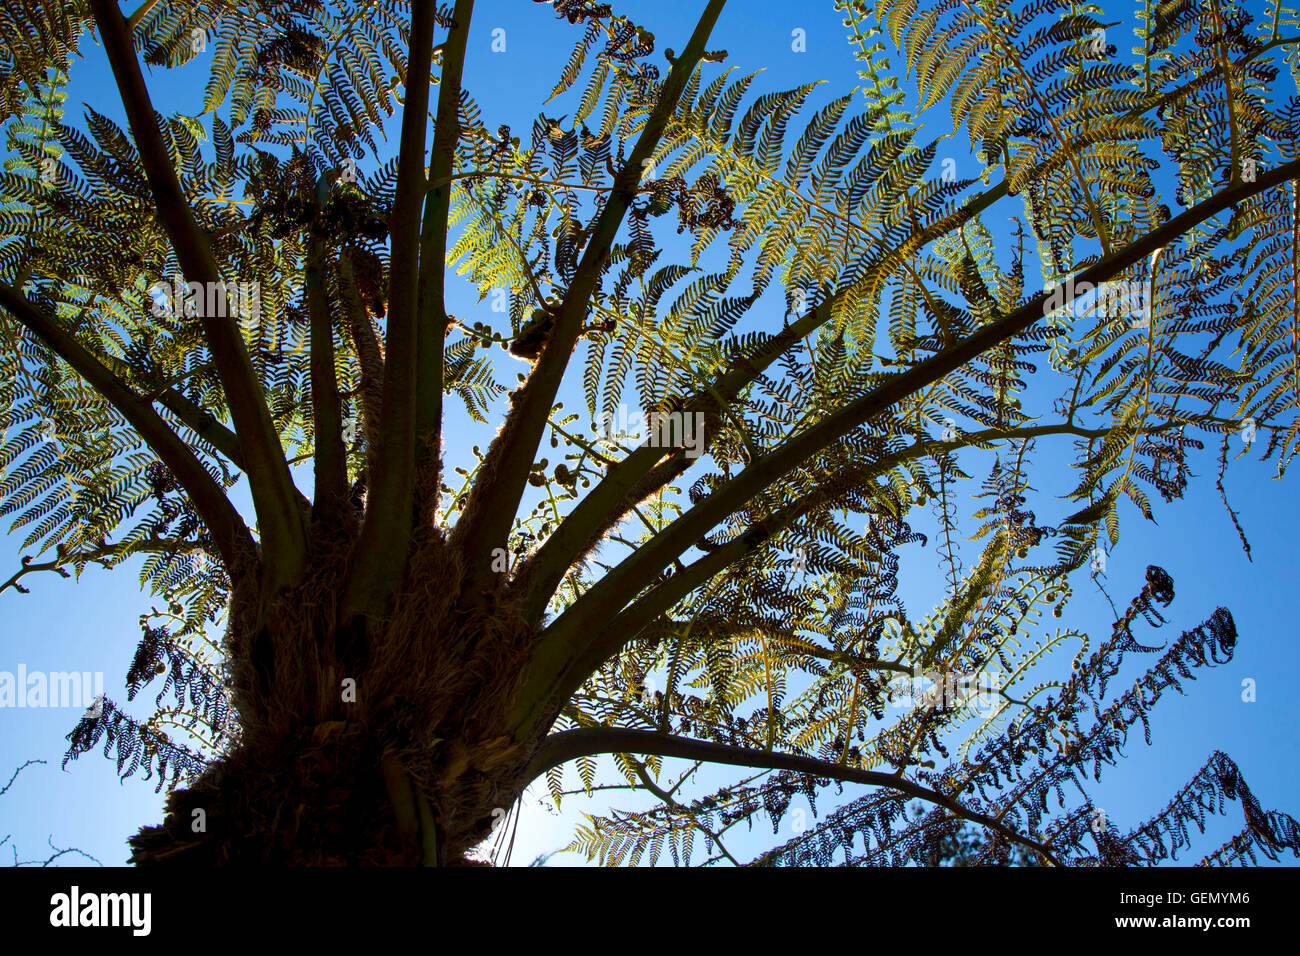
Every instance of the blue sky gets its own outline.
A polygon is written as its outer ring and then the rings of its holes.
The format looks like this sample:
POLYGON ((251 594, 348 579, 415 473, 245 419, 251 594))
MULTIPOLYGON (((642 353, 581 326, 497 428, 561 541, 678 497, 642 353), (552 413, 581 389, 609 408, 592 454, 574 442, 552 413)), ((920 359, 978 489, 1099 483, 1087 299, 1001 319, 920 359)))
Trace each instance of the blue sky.
MULTIPOLYGON (((1293 596, 1300 522, 1290 486, 1274 479, 1275 463, 1236 459, 1225 482, 1252 546, 1254 562, 1248 562, 1214 487, 1215 463, 1206 449, 1184 500, 1156 507, 1157 524, 1144 523, 1130 506, 1123 512, 1123 538, 1108 560, 1106 585, 1121 609, 1141 586, 1148 563, 1167 569, 1178 591, 1163 631, 1145 635, 1156 644, 1204 621, 1220 604, 1232 610, 1240 636, 1236 656, 1229 665, 1199 671, 1184 697, 1168 695, 1154 711, 1152 748, 1135 736, 1126 762, 1107 771, 1094 792, 1096 801, 1123 830, 1159 811, 1217 748, 1234 757, 1263 806, 1300 814, 1296 733, 1300 707, 1294 685, 1300 674, 1293 596), (1242 680, 1256 681, 1257 700, 1242 701, 1242 680)), ((119 783, 112 761, 90 754, 59 770, 75 709, 0 709, 0 786, 25 759, 47 761, 27 768, 0 802, 0 837, 10 834, 22 860, 48 856, 47 836, 59 846, 77 846, 110 866, 126 861, 125 836, 159 819, 162 797, 137 776, 119 783)), ((139 635, 137 617, 160 599, 139 593, 133 565, 110 573, 91 569, 76 582, 49 575, 28 577, 31 594, 0 593, 0 670, 103 671, 108 695, 124 700, 123 679, 139 635)), ((829 2, 793 5, 731 1, 708 46, 728 50, 727 66, 766 70, 754 83, 760 93, 826 79, 804 113, 860 83, 839 15, 829 2), (791 49, 794 30, 804 30, 806 52, 791 49)), ((474 18, 465 77, 490 129, 507 123, 520 135, 529 128, 576 37, 574 29, 540 4, 480 0, 474 18), (505 52, 492 52, 494 30, 505 29, 505 52)), ((608 802, 598 793, 592 800, 568 800, 557 817, 529 797, 518 829, 511 861, 518 864, 565 845, 581 810, 600 811, 608 802)), ((660 0, 615 5, 657 35, 657 50, 683 47, 702 5, 698 0, 660 0)), ((74 114, 82 101, 121 121, 121 106, 100 51, 88 40, 73 71, 68 108, 74 114)), ((904 547, 900 593, 909 612, 919 617, 941 599, 944 586, 934 547, 904 547)), ((148 79, 158 110, 196 112, 207 65, 202 58, 172 72, 155 69, 148 79)), ((1048 438, 1039 444, 1035 505, 1071 490, 1069 440, 1048 438)), ((1075 599, 1058 625, 1087 630, 1096 641, 1110 632, 1111 610, 1103 597, 1080 576, 1075 599)), ((471 443, 485 446, 491 432, 472 427, 454 403, 448 442, 449 465, 466 463, 471 443)), ((788 822, 777 840, 760 820, 753 831, 727 844, 733 853, 751 855, 792 835, 788 822)), ((1195 846, 1208 852, 1241 827, 1239 809, 1232 807, 1195 846)), ((449 308, 463 319, 488 308, 466 284, 456 282, 449 308)), ((0 544, 0 559, 17 567, 19 536, 0 544)), ((616 807, 646 806, 646 798, 614 791, 616 807)), ((1039 515, 1045 522, 1066 512, 1059 501, 1039 515)), ((146 691, 133 710, 142 716, 152 698, 146 691)), ((1111 38, 1124 56, 1130 43, 1116 32, 1111 38)), ((553 857, 550 865, 581 862, 575 855, 553 857)), ((570 408, 582 406, 577 389, 565 396, 570 408)), ((824 811, 840 802, 829 794, 817 804, 824 811)), ((500 378, 508 382, 516 371, 506 360, 500 378)), ((957 154, 958 176, 968 175, 962 155, 957 154)), ((6 843, 0 861, 11 860, 6 843)))

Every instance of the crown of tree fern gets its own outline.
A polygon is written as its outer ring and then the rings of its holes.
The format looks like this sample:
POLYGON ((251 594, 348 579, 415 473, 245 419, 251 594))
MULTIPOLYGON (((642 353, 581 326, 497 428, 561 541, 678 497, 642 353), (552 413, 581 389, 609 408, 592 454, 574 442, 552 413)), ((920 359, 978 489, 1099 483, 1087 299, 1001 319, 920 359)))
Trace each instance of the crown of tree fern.
POLYGON ((1052 623, 1119 535, 1124 500, 1146 517, 1182 496, 1206 441, 1223 443, 1248 420, 1281 477, 1297 448, 1300 105, 1276 81, 1295 66, 1295 14, 1226 0, 1141 5, 1132 36, 1102 6, 1053 0, 853 0, 837 3, 863 85, 768 90, 711 39, 725 0, 707 0, 690 35, 657 37, 611 5, 559 0, 529 12, 566 21, 576 38, 529 129, 495 124, 465 83, 472 0, 447 5, 351 0, 144 0, 129 15, 112 0, 45 1, 0 9, 0 106, 8 152, 0 182, 0 509, 26 556, 1 590, 23 591, 26 575, 140 562, 140 583, 155 596, 122 694, 99 700, 70 733, 68 759, 96 749, 169 791, 166 819, 131 838, 136 862, 456 863, 481 844, 534 780, 558 803, 612 781, 653 797, 652 808, 590 816, 569 847, 601 863, 930 864, 952 852, 968 863, 1155 864, 1192 846, 1189 825, 1238 802, 1243 833, 1202 861, 1216 865, 1300 851, 1295 820, 1260 807, 1233 761, 1218 751, 1162 812, 1129 830, 1099 814, 1087 787, 1112 765, 1165 691, 1230 658, 1240 636, 1226 608, 1158 647, 1141 629, 1163 624, 1174 582, 1156 566, 1106 636, 1052 623), (127 118, 65 105, 67 79, 101 46, 127 118), (210 75, 190 113, 158 115, 149 91, 198 58, 210 75), (904 560, 936 565, 931 613, 912 615, 897 593, 904 560), (728 834, 759 819, 774 828, 768 851, 738 857, 728 834), (1072 464, 1064 505, 1036 481, 1044 460, 1072 464), (797 796, 828 812, 781 836, 797 796), (452 284, 467 282, 476 306, 449 312, 452 284), (1117 676, 1138 658, 1151 662, 1129 688, 1117 676), (631 408, 644 427, 620 432, 631 408))

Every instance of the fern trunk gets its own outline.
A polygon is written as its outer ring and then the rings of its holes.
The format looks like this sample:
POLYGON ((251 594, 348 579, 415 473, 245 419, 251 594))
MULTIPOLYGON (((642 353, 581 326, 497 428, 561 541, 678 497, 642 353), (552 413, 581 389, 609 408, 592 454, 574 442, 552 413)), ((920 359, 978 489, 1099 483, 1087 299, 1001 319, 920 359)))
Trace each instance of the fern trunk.
MULTIPOLYGON (((254 743, 215 763, 199 780, 168 795, 164 823, 141 828, 130 840, 132 864, 210 867, 223 865, 326 866, 471 865, 465 854, 489 835, 497 807, 508 808, 518 796, 507 772, 498 776, 467 767, 458 780, 415 784, 429 811, 414 811, 415 830, 409 830, 405 809, 388 786, 377 736, 366 732, 317 726, 275 743, 254 743)), ((450 752, 468 753, 472 744, 463 738, 445 741, 450 752)))
POLYGON ((133 864, 456 865, 489 834, 492 824, 516 801, 527 782, 522 774, 536 748, 507 733, 506 715, 517 695, 531 633, 521 617, 495 593, 479 593, 469 605, 460 601, 460 565, 436 536, 417 548, 384 619, 356 618, 342 625, 336 619, 342 599, 342 562, 318 554, 311 577, 270 603, 236 592, 226 639, 240 736, 234 747, 188 786, 170 793, 163 824, 144 828, 131 839, 133 864))

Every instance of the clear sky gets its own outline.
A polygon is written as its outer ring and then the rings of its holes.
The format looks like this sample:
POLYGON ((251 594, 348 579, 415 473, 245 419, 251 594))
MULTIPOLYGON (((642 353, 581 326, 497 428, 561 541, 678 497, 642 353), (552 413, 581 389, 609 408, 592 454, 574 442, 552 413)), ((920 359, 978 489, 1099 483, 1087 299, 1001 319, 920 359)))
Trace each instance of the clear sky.
MULTIPOLYGON (((1220 604, 1232 610, 1240 634, 1236 656, 1228 666, 1199 670, 1183 698, 1170 694, 1154 709, 1152 748, 1134 736, 1128 760, 1105 773, 1095 800, 1123 830, 1158 812, 1217 748, 1234 757, 1263 806, 1300 815, 1295 726, 1300 709, 1294 685, 1300 676, 1293 595, 1299 526, 1292 485, 1274 480, 1275 463, 1236 459, 1227 479, 1229 494, 1252 545, 1254 562, 1248 562, 1214 487, 1215 463, 1207 454, 1192 464, 1195 474, 1184 501, 1156 506, 1157 524, 1147 523, 1126 507, 1121 542, 1108 561, 1106 585, 1121 608, 1142 585, 1147 564, 1163 566, 1173 577, 1178 597, 1165 613, 1170 623, 1149 641, 1157 644, 1203 622, 1220 604), (1258 685, 1254 703, 1241 699, 1244 678, 1258 685)), ((160 818, 161 796, 138 776, 119 783, 112 761, 92 754, 58 769, 77 709, 0 709, 0 786, 25 759, 47 761, 28 768, 0 800, 0 838, 9 834, 22 860, 48 856, 47 837, 60 847, 76 846, 111 866, 126 861, 126 835, 160 818)), ((91 569, 78 582, 47 575, 26 578, 31 594, 0 593, 0 671, 103 671, 106 693, 124 702, 124 676, 139 636, 137 617, 160 599, 139 593, 135 564, 110 573, 91 569)), ((528 129, 577 36, 544 5, 505 0, 479 0, 474 17, 465 79, 490 129, 504 123, 520 133, 528 129), (505 52, 492 52, 494 30, 505 30, 505 52)), ((826 79, 804 113, 859 84, 840 18, 829 2, 784 4, 731 0, 709 46, 728 50, 727 66, 765 70, 754 86, 763 92, 826 79), (805 30, 806 51, 791 49, 794 30, 805 30)), ((598 793, 591 801, 567 801, 559 817, 527 799, 511 862, 525 863, 566 843, 580 810, 598 811, 608 804, 598 793)), ((683 47, 702 5, 700 0, 642 0, 615 6, 656 34, 658 50, 683 47)), ((68 111, 75 114, 83 101, 121 122, 121 105, 99 49, 88 39, 72 74, 68 111)), ((904 550, 900 593, 909 612, 919 617, 942 597, 944 586, 934 547, 909 545, 904 550)), ((153 70, 148 79, 158 110, 195 113, 208 67, 202 57, 178 71, 153 70)), ((1033 476, 1040 503, 1071 489, 1069 440, 1039 444, 1040 469, 1033 476)), ((1058 625, 1082 628, 1100 640, 1110 631, 1110 605, 1080 576, 1074 602, 1058 625)), ((485 445, 490 433, 470 428, 464 415, 456 411, 448 437, 448 466, 467 460, 471 443, 485 445)), ((1207 852, 1241 828, 1240 811, 1234 806, 1195 846, 1207 852)), ((771 828, 762 821, 728 846, 752 855, 772 844, 771 828)), ((463 283, 455 283, 450 308, 463 319, 488 307, 463 283)), ((10 536, 0 548, 0 560, 18 568, 20 536, 10 536)), ((644 798, 613 791, 616 807, 645 806, 644 798)), ((1069 512, 1058 502, 1039 513, 1044 524, 1069 512)), ((153 697, 146 690, 132 710, 142 717, 153 697)), ((1124 56, 1131 43, 1116 31, 1111 40, 1124 56)), ((550 865, 581 862, 574 854, 551 858, 550 865)), ((823 811, 840 803, 830 792, 817 805, 823 811)), ((507 360, 503 380, 514 378, 507 360)), ((6 843, 0 861, 11 860, 6 843)))

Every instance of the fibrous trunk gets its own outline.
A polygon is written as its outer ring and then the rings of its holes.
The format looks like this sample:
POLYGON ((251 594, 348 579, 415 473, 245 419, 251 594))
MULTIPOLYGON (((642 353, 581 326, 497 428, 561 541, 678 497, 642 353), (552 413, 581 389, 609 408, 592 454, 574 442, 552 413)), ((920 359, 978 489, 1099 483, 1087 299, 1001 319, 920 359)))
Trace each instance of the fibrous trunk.
POLYGON ((337 620, 346 569, 343 560, 317 554, 309 580, 268 602, 236 586, 226 641, 233 672, 232 697, 239 727, 237 742, 199 778, 169 794, 164 824, 144 828, 131 839, 132 863, 183 863, 204 866, 232 863, 330 865, 455 864, 487 834, 528 783, 520 778, 531 748, 508 734, 504 719, 525 666, 530 629, 498 591, 462 596, 460 564, 438 537, 419 543, 383 619, 337 620))

